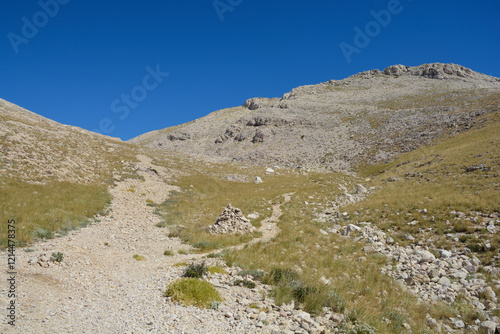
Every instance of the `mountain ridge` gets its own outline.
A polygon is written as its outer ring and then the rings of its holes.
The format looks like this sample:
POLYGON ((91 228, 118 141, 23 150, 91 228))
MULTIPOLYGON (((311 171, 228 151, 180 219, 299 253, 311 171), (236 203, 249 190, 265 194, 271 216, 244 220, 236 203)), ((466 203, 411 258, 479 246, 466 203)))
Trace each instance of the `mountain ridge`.
POLYGON ((500 91, 500 79, 482 74, 456 64, 433 63, 413 67, 400 65, 389 66, 383 70, 364 71, 341 80, 332 80, 314 85, 299 86, 279 98, 250 98, 241 106, 214 111, 206 116, 180 125, 146 133, 127 141, 131 143, 175 151, 181 151, 217 161, 238 161, 263 165, 269 164, 288 167, 301 167, 335 171, 352 169, 353 165, 368 160, 376 162, 385 161, 396 154, 409 151, 443 135, 467 129, 475 118, 498 107, 498 98, 500 91), (400 147, 392 153, 391 146, 400 147), (447 131, 455 127, 455 131, 447 131))

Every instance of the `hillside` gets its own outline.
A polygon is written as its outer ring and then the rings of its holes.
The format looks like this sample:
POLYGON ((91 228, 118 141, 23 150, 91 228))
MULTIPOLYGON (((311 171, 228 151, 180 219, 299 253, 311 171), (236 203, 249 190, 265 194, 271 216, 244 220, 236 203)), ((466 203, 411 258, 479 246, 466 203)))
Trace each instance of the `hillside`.
POLYGON ((491 112, 500 106, 500 79, 484 75, 458 65, 434 63, 413 67, 398 65, 388 67, 382 71, 374 70, 360 73, 343 80, 335 80, 315 85, 298 87, 278 98, 253 98, 246 101, 242 106, 216 111, 207 116, 185 124, 147 133, 130 140, 131 143, 193 154, 221 161, 239 161, 271 166, 316 168, 320 170, 350 170, 361 162, 383 162, 400 153, 410 151, 443 136, 460 132, 471 127, 475 118, 491 112))
MULTIPOLYGON (((279 99, 249 99, 243 106, 218 111, 190 123, 141 135, 128 143, 53 121, 0 99, 0 212, 3 221, 16 220, 16 327, 0 322, 1 333, 360 333, 493 333, 500 328, 500 100, 500 80, 451 64, 432 64, 415 67, 391 66, 383 71, 371 70, 343 80, 296 88, 279 99), (246 233, 226 233, 229 227, 246 233)), ((0 230, 0 246, 7 247, 7 229, 0 230)), ((0 287, 0 294, 6 297, 11 286, 4 282, 0 287)), ((2 262, 7 265, 10 252, 1 251, 2 262)), ((7 309, 8 298, 0 298, 0 307, 7 309)))

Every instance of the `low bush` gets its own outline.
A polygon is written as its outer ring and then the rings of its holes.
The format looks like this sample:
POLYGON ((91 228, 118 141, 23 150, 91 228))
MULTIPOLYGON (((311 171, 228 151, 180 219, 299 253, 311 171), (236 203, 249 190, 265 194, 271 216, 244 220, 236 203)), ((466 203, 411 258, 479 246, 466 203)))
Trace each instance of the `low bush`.
POLYGON ((181 278, 171 283, 166 290, 165 295, 166 297, 170 297, 173 301, 179 302, 186 306, 193 305, 198 307, 207 308, 213 307, 217 302, 221 302, 222 298, 216 289, 208 282, 194 278, 181 278))
POLYGON ((191 264, 187 267, 183 276, 185 277, 194 278, 200 278, 206 274, 208 268, 207 267, 205 263, 203 262, 204 263, 197 264, 193 263, 191 264))

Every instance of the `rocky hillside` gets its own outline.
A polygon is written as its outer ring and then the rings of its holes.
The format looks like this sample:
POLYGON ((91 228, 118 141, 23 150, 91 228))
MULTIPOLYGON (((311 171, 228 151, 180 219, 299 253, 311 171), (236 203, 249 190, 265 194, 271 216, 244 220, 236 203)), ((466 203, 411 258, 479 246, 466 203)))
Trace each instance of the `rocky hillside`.
POLYGON ((64 181, 84 183, 88 183, 100 180, 104 174, 109 174, 114 169, 121 168, 121 161, 127 158, 130 154, 126 152, 131 145, 124 143, 120 140, 88 131, 74 126, 64 125, 36 114, 4 100, 0 98, 0 168, 2 177, 19 179, 33 183, 45 183, 49 181, 64 181))
POLYGON ((253 98, 246 101, 242 106, 216 111, 203 118, 181 125, 147 133, 130 140, 132 143, 169 150, 187 152, 221 161, 229 160, 292 167, 317 168, 323 170, 349 170, 358 163, 366 161, 379 162, 429 143, 435 138, 462 131, 471 127, 478 116, 497 110, 500 105, 500 79, 481 74, 459 65, 435 63, 413 67, 398 65, 390 66, 382 71, 374 70, 363 72, 342 80, 333 80, 315 85, 298 87, 278 98, 253 98))

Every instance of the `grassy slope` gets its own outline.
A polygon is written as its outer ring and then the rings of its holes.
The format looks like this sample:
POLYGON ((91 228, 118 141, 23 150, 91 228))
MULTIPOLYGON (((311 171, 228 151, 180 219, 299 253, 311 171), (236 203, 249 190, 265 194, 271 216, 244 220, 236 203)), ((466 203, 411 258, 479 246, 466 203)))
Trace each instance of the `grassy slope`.
POLYGON ((426 243, 433 242, 436 247, 448 248, 466 246, 474 250, 479 249, 478 257, 489 263, 500 248, 500 237, 496 234, 490 234, 480 227, 482 219, 476 212, 489 214, 500 211, 500 113, 496 112, 479 120, 481 126, 438 143, 400 156, 391 163, 360 167, 362 176, 372 178, 370 185, 378 189, 365 200, 345 208, 356 221, 373 221, 381 228, 388 230, 402 243, 407 243, 405 235, 410 234, 426 243), (467 167, 485 164, 489 170, 477 170, 467 172, 467 167), (481 244, 490 239, 492 247, 487 251, 474 245, 481 244), (458 217, 452 211, 465 213, 465 217, 458 217), (414 225, 406 224, 415 220, 420 223, 414 225), (472 223, 470 217, 476 217, 477 223, 472 223), (428 229, 426 233, 419 233, 419 229, 428 229), (460 241, 456 242, 454 237, 459 237, 460 241))

